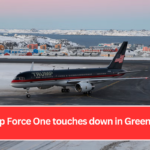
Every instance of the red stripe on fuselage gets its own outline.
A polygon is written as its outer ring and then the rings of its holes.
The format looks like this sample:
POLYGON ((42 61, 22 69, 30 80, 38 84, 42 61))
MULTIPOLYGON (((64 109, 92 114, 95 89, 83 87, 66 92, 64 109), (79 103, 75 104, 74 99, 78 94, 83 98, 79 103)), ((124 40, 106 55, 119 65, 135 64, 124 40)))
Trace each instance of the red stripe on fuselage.
POLYGON ((63 80, 76 79, 89 78, 104 77, 110 77, 121 76, 125 74, 115 74, 113 75, 105 75, 91 76, 84 76, 70 77, 56 78, 49 78, 43 79, 39 78, 41 79, 36 79, 22 80, 13 80, 12 83, 26 82, 30 82, 43 81, 58 80, 63 80))

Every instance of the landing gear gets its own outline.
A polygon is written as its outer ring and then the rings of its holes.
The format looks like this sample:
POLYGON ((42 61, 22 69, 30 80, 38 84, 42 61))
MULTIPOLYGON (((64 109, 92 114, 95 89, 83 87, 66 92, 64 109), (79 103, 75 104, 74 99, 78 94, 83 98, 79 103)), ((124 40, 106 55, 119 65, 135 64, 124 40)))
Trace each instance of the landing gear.
POLYGON ((86 95, 88 95, 86 94, 91 95, 92 94, 92 90, 90 91, 82 93, 86 95))
POLYGON ((29 94, 27 94, 26 97, 29 98, 32 96, 29 94))
POLYGON ((30 98, 31 96, 29 93, 29 88, 25 89, 27 90, 26 95, 27 98, 30 98))
POLYGON ((67 89, 65 88, 60 91, 63 93, 69 93, 70 91, 70 89, 67 89))
POLYGON ((90 91, 88 91, 89 96, 91 93, 92 95, 92 90, 90 91))
POLYGON ((83 92, 84 95, 87 95, 87 92, 83 92))

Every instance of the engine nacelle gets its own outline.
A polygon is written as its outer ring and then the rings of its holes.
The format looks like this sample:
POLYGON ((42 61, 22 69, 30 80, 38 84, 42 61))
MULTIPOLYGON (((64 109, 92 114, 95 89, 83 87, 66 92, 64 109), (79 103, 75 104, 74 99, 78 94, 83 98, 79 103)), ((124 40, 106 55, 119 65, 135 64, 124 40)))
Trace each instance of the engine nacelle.
POLYGON ((78 82, 80 83, 76 84, 75 89, 77 92, 86 92, 90 91, 94 89, 94 85, 90 84, 92 83, 84 82, 78 82))
POLYGON ((52 87, 53 86, 40 86, 42 87, 38 87, 38 89, 48 89, 52 87))

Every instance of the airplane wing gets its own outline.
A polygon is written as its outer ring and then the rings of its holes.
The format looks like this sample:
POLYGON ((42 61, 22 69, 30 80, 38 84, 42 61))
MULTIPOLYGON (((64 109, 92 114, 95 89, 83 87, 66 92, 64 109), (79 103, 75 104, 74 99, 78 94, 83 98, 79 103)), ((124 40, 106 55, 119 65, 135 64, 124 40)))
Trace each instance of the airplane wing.
POLYGON ((83 80, 84 79, 80 80, 76 80, 66 82, 69 83, 72 84, 70 83, 75 84, 82 81, 86 82, 95 83, 101 82, 104 81, 118 81, 129 80, 142 79, 148 79, 148 77, 133 77, 131 78, 109 78, 95 79, 89 79, 85 80, 87 79, 83 80))

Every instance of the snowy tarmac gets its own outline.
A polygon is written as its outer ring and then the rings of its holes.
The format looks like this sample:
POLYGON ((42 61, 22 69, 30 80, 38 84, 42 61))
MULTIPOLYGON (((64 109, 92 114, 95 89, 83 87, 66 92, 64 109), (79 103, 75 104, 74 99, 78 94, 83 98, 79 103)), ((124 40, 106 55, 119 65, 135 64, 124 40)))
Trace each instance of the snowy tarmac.
POLYGON ((148 141, 0 141, 0 149, 7 150, 45 150, 149 150, 150 146, 150 142, 148 141))

